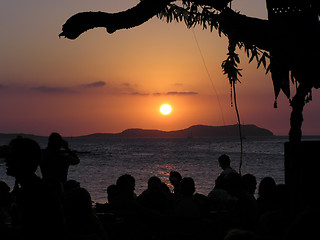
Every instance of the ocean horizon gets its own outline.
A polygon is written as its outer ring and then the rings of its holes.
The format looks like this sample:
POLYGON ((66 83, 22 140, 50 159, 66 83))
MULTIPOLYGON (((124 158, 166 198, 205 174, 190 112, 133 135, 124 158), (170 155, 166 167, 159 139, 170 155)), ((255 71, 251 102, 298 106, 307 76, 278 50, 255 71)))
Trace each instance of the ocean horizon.
MULTIPOLYGON (((100 203, 107 202, 106 188, 111 184, 115 184, 118 177, 124 174, 130 174, 136 179, 136 194, 142 193, 147 187, 147 181, 152 176, 157 176, 172 189, 169 179, 169 171, 179 171, 183 177, 191 177, 195 180, 196 192, 206 195, 214 188, 215 180, 221 171, 217 159, 222 154, 228 154, 231 159, 231 166, 239 172, 240 158, 241 154, 239 137, 222 137, 218 138, 188 139, 115 139, 69 138, 67 138, 70 148, 78 153, 81 163, 75 166, 70 166, 68 178, 77 181, 90 192, 93 201, 100 203)), ((246 137, 243 141, 242 166, 240 170, 243 175, 249 173, 256 176, 258 184, 265 177, 269 176, 274 178, 277 183, 284 183, 284 143, 288 141, 288 136, 265 136, 263 137, 246 137)), ((6 175, 6 169, 5 162, 1 158, 0 163, 0 180, 4 181, 12 188, 14 184, 14 178, 6 175)), ((47 138, 35 139, 42 148, 47 146, 47 138)), ((0 138, 0 145, 8 144, 11 139, 0 138)), ((319 140, 320 136, 303 137, 304 140, 319 140)), ((36 175, 41 176, 39 169, 36 175)))
MULTIPOLYGON (((64 135, 65 138, 83 138, 87 137, 96 138, 115 138, 113 137, 122 138, 183 138, 190 137, 190 133, 194 138, 206 138, 228 136, 226 137, 235 136, 239 136, 239 128, 238 124, 216 126, 200 124, 196 124, 186 128, 175 130, 166 130, 142 128, 128 128, 119 132, 113 133, 104 132, 92 133, 77 135, 64 135)), ((253 124, 242 124, 241 128, 244 135, 253 136, 270 136, 274 135, 273 132, 265 128, 259 127, 253 124)), ((2 137, 3 138, 14 137, 18 135, 26 137, 37 138, 47 137, 49 136, 39 134, 27 133, 0 133, 0 141, 2 137)))

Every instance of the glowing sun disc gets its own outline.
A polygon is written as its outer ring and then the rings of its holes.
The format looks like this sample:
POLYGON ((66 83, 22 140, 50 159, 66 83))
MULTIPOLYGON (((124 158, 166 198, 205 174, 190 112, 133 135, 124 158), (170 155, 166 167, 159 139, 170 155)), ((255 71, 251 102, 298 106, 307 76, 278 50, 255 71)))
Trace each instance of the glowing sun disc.
POLYGON ((164 104, 160 107, 160 111, 163 115, 167 115, 171 113, 172 109, 172 107, 168 104, 164 104))

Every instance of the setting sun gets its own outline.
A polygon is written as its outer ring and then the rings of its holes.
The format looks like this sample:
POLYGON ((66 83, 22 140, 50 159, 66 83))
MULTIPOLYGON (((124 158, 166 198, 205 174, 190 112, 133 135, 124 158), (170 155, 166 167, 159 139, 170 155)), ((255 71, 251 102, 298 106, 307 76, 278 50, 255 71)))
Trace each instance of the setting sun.
POLYGON ((163 115, 167 115, 171 113, 172 109, 172 107, 168 104, 164 104, 160 107, 160 111, 163 115))

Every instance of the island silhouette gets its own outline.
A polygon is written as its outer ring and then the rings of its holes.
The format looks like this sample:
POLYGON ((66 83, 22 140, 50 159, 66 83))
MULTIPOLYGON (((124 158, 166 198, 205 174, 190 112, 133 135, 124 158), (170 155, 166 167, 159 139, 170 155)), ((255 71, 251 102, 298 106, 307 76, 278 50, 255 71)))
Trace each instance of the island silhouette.
MULTIPOLYGON (((132 138, 130 139, 139 138, 201 138, 227 137, 239 136, 239 132, 238 125, 237 124, 233 125, 218 126, 198 125, 194 125, 185 129, 170 131, 164 131, 153 129, 149 129, 133 128, 127 129, 119 133, 98 133, 82 136, 79 137, 84 138, 132 138)), ((269 130, 262 128, 256 126, 256 125, 251 124, 249 125, 241 125, 244 136, 274 136, 274 134, 269 130)))
MULTIPOLYGON (((199 125, 194 125, 184 129, 171 131, 165 131, 154 129, 130 128, 123 131, 119 133, 96 133, 87 135, 75 136, 65 136, 65 138, 91 138, 102 139, 119 138, 128 139, 151 138, 179 138, 183 139, 192 138, 203 138, 226 137, 239 137, 239 128, 237 124, 232 125, 219 126, 199 125)), ((269 129, 261 128, 253 124, 249 124, 247 125, 241 125, 242 133, 244 137, 257 136, 275 136, 269 129)), ((41 136, 32 134, 16 133, 4 134, 6 133, 0 133, 0 139, 10 139, 14 138, 18 136, 38 140, 43 140, 47 138, 47 136, 41 136)))

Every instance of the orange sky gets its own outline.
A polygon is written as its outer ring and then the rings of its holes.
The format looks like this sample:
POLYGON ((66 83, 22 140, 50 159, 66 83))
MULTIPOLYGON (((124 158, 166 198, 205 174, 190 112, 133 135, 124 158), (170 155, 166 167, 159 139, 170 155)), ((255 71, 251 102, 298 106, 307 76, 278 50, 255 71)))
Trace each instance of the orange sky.
MULTIPOLYGON (((233 124, 237 121, 235 111, 230 105, 230 88, 227 78, 222 74, 221 63, 226 58, 227 42, 225 37, 220 38, 217 33, 203 30, 199 27, 192 30, 186 28, 183 23, 174 23, 168 24, 156 18, 134 29, 118 31, 111 35, 106 33, 104 29, 91 30, 81 36, 76 40, 58 39, 62 24, 72 15, 80 11, 101 11, 114 12, 124 10, 137 4, 139 0, 74 0, 42 1, 38 0, 0 2, 1 40, 0 73, 0 133, 15 133, 19 132, 46 135, 55 130, 66 136, 74 136, 99 132, 119 132, 128 128, 146 128, 166 130, 177 130, 196 124, 218 125, 233 124), (160 114, 159 108, 162 103, 170 103, 173 108, 172 114, 165 116, 160 114), (206 64, 202 62, 201 52, 206 64), (209 79, 205 64, 210 74, 209 79)), ((271 79, 262 68, 257 71, 255 62, 249 65, 246 56, 241 52, 242 83, 237 85, 238 102, 242 123, 253 124, 269 129, 278 135, 287 135, 289 128, 290 108, 287 100, 282 94, 279 98, 277 110, 273 108, 274 95, 271 79)), ((318 112, 320 101, 319 92, 313 91, 313 102, 307 104, 305 111, 304 134, 320 134, 318 123, 320 119, 318 112)), ((236 0, 231 7, 251 16, 266 18, 265 0, 236 0)))

